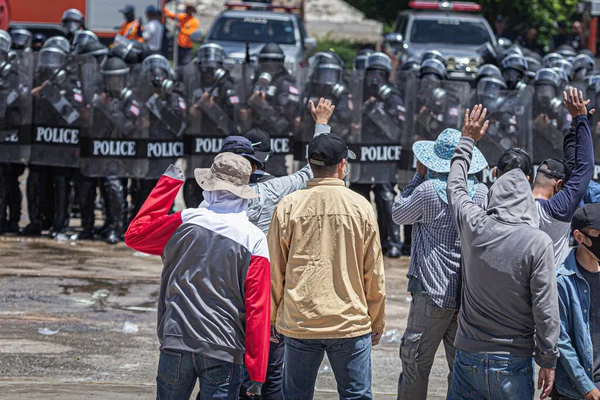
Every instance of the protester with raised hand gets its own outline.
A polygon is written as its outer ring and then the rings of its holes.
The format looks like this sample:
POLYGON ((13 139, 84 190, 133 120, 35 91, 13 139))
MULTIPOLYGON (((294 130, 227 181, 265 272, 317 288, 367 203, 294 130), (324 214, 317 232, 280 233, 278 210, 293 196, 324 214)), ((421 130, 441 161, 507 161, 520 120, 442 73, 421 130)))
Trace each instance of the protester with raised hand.
MULTIPOLYGON (((400 347, 402 366, 398 387, 398 400, 426 400, 429 376, 439 344, 443 341, 449 369, 448 380, 450 385, 455 352, 454 343, 457 327, 457 318, 459 306, 461 263, 460 242, 448 203, 446 188, 451 158, 462 134, 454 129, 445 129, 435 141, 419 141, 413 145, 413 152, 418 161, 415 175, 393 205, 393 221, 398 225, 413 224, 412 256, 408 273, 408 290, 412 296, 407 325, 400 347)), ((486 168, 487 162, 479 150, 475 149, 475 160, 469 172, 468 183, 469 194, 478 206, 485 207, 488 191, 485 185, 478 182, 474 174, 486 168)))
POLYGON ((513 169, 501 175, 489 190, 487 211, 477 206, 469 195, 467 180, 475 143, 483 137, 489 122, 484 122, 487 111, 479 104, 471 111, 466 111, 462 135, 452 160, 447 189, 449 202, 460 238, 462 254, 462 298, 455 344, 457 349, 449 399, 483 398, 532 399, 534 394, 533 376, 535 360, 541 368, 538 381, 538 389, 542 389, 541 399, 547 398, 552 390, 558 354, 557 348, 560 325, 552 239, 538 228, 538 214, 527 176, 519 169, 513 169))
MULTIPOLYGON (((570 87, 567 92, 563 93, 565 106, 573 118, 573 123, 575 130, 575 143, 574 156, 564 154, 567 160, 547 159, 539 167, 534 183, 533 194, 536 200, 536 205, 539 218, 539 228, 550 236, 553 241, 555 261, 558 266, 564 261, 569 251, 568 247, 570 232, 570 225, 573 214, 585 196, 589 183, 592 178, 594 169, 594 154, 591 130, 587 116, 588 114, 587 105, 590 100, 585 101, 582 92, 570 87), (569 164, 573 165, 572 172, 569 164), (573 156, 575 160, 570 160, 573 156)), ((565 152, 569 154, 569 142, 565 140, 565 152)))

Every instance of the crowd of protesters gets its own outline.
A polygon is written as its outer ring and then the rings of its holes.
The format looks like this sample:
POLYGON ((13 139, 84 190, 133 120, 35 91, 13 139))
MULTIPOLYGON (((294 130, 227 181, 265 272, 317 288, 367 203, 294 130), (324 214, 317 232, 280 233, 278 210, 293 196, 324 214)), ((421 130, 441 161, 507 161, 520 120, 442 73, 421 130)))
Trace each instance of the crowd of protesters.
MULTIPOLYGON (((346 187, 344 180, 354 154, 327 124, 335 106, 322 98, 318 105, 310 104, 316 132, 307 149, 308 165, 291 176, 275 178, 264 172, 264 156, 252 146, 262 136, 257 129, 227 139, 211 167, 195 169, 196 182, 203 189, 205 201, 200 207, 169 214, 173 202, 185 179, 180 169, 169 167, 126 232, 126 244, 137 250, 162 256, 164 265, 159 302, 158 331, 161 349, 157 380, 158 399, 187 399, 200 379, 200 398, 312 399, 319 367, 326 352, 338 386, 339 399, 371 399, 371 348, 379 343, 385 328, 385 278, 380 236, 372 204, 346 187)), ((393 211, 394 223, 413 225, 412 257, 410 261, 408 291, 412 296, 407 325, 400 347, 402 370, 398 384, 398 399, 426 400, 429 376, 437 349, 443 340, 448 366, 448 399, 532 399, 537 385, 543 399, 600 399, 600 204, 582 204, 594 169, 593 147, 587 105, 582 93, 570 87, 563 101, 574 122, 564 140, 564 158, 544 160, 534 177, 531 159, 525 151, 513 147, 494 162, 496 181, 489 189, 475 178, 491 162, 474 146, 487 132, 486 110, 480 104, 465 113, 463 130, 445 129, 435 141, 419 141, 412 147, 418 165, 413 179, 396 200, 393 211), (569 235, 573 235, 577 246, 569 251, 569 235), (534 361, 541 369, 534 385, 534 361)))

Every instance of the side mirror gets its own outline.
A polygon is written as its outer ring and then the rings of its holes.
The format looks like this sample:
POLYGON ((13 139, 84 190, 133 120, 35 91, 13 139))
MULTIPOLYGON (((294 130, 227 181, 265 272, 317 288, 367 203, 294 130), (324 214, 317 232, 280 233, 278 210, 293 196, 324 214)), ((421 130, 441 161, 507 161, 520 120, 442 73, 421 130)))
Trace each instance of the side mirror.
POLYGON ((316 48, 317 46, 317 41, 316 39, 311 37, 308 37, 304 39, 304 48, 307 50, 312 50, 316 48))
POLYGON ((384 42, 388 44, 394 45, 394 44, 398 45, 402 45, 404 42, 403 36, 401 34, 397 33, 389 33, 391 34, 386 34, 384 37, 384 42))

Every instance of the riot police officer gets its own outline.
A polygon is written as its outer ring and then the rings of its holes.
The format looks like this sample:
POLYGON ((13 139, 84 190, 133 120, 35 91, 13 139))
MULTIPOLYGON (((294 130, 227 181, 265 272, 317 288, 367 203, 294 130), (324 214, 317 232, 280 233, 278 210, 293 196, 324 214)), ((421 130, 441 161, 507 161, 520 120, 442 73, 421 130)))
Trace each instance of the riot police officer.
POLYGON ((586 76, 587 76, 593 72, 595 67, 595 63, 593 58, 586 54, 580 54, 574 58, 572 63, 573 67, 573 82, 580 82, 584 80, 586 76))
POLYGON ((152 55, 144 59, 142 66, 143 83, 140 88, 139 100, 143 105, 140 115, 141 134, 148 138, 147 152, 146 156, 149 160, 148 170, 146 176, 136 180, 136 184, 132 191, 133 204, 134 208, 132 215, 136 215, 163 172, 170 164, 174 164, 178 158, 183 157, 183 134, 187 126, 188 104, 184 97, 182 89, 178 87, 174 70, 170 67, 167 59, 160 55, 152 55))
POLYGON ((518 54, 511 54, 503 59, 502 64, 502 73, 508 89, 511 90, 519 90, 523 89, 527 86, 525 81, 527 70, 527 63, 524 57, 518 54))
POLYGON ((63 27, 66 31, 67 38, 70 42, 73 40, 77 31, 85 29, 85 21, 83 13, 79 9, 72 8, 65 11, 62 16, 61 21, 63 27))
POLYGON ((556 71, 547 67, 538 71, 536 75, 534 87, 533 110, 534 119, 533 124, 533 157, 535 162, 541 162, 549 157, 554 157, 558 158, 562 157, 563 137, 568 132, 572 119, 570 115, 563 105, 563 100, 561 96, 561 91, 562 79, 556 71))
MULTIPOLYGON (((242 122, 249 119, 251 127, 259 128, 268 133, 272 140, 276 140, 279 145, 273 147, 274 153, 270 160, 269 171, 272 175, 279 176, 287 175, 286 156, 292 152, 291 137, 301 104, 300 92, 297 86, 296 80, 286 69, 284 65, 285 55, 280 46, 274 43, 268 43, 261 50, 258 55, 259 66, 254 78, 252 88, 252 93, 247 101, 249 111, 243 110, 240 116, 242 122)), ((248 127, 245 123, 244 130, 248 127)))
POLYGON ((544 68, 552 68, 555 63, 560 60, 564 59, 561 54, 555 53, 550 53, 543 57, 542 62, 544 68))
POLYGON ((138 64, 142 63, 144 59, 152 54, 149 48, 145 43, 141 43, 136 41, 131 41, 127 43, 122 43, 116 44, 112 47, 111 51, 111 55, 116 56, 124 60, 127 64, 131 65, 138 64))
POLYGON ((11 37, 6 31, 0 31, 0 129, 5 132, 11 132, 3 138, 4 142, 0 147, 0 234, 7 233, 18 233, 21 210, 22 197, 18 180, 19 176, 23 174, 28 155, 27 132, 31 122, 31 107, 30 94, 32 79, 31 68, 33 64, 33 60, 26 50, 28 44, 25 35, 30 32, 21 29, 11 31, 19 39, 15 44, 13 40, 11 49, 11 37))
POLYGON ((68 226, 70 189, 71 178, 79 166, 79 130, 81 126, 81 115, 87 109, 86 98, 83 88, 81 66, 67 55, 64 49, 70 49, 70 45, 63 37, 54 37, 47 40, 40 54, 35 76, 34 103, 34 135, 31 153, 27 192, 30 224, 22 230, 23 235, 39 235, 42 229, 50 228, 51 237, 55 237, 64 232, 68 226))
POLYGON ((373 53, 375 51, 369 48, 364 48, 357 52, 357 54, 353 61, 353 70, 356 71, 364 71, 366 68, 367 62, 369 55, 373 53))
POLYGON ((10 34, 12 38, 12 47, 14 50, 31 51, 32 40, 33 38, 32 34, 29 30, 22 28, 18 28, 10 30, 10 34))
POLYGON ((40 51, 44 44, 47 38, 43 33, 36 33, 33 35, 31 47, 34 52, 40 51))
MULTIPOLYGON (((223 48, 215 43, 201 45, 193 62, 184 67, 184 83, 189 92, 187 97, 190 102, 190 122, 185 134, 185 149, 187 165, 187 178, 184 187, 184 199, 187 207, 198 207, 203 200, 202 191, 196 182, 193 172, 194 168, 209 167, 215 154, 204 151, 205 147, 197 141, 216 143, 219 141, 212 141, 211 138, 221 138, 238 133, 236 125, 237 116, 240 100, 236 83, 230 74, 223 66, 225 55, 223 48)), ((220 145, 214 147, 214 153, 218 153, 220 145)))
POLYGON ((118 160, 108 150, 97 150, 104 141, 119 144, 121 140, 129 140, 134 139, 138 127, 141 105, 135 97, 130 82, 130 67, 119 57, 109 57, 100 66, 101 81, 90 111, 91 123, 82 150, 80 194, 81 216, 83 231, 75 239, 94 239, 94 213, 96 194, 96 187, 100 187, 104 201, 105 223, 99 234, 111 245, 119 242, 124 232, 125 205, 125 183, 121 178, 139 175, 144 172, 145 160, 131 157, 127 154, 119 154, 118 160))
MULTIPOLYGON (((361 141, 361 148, 367 148, 371 145, 381 143, 399 143, 403 132, 404 122, 406 118, 404 104, 399 92, 390 83, 390 75, 392 71, 392 64, 390 58, 382 53, 373 53, 368 57, 363 87, 363 99, 367 99, 362 106, 361 141)), ((353 165, 351 169, 351 188, 369 200, 371 191, 374 191, 377 210, 378 220, 383 249, 386 256, 395 258, 401 256, 401 245, 399 241, 399 226, 392 222, 392 205, 396 194, 394 189, 398 158, 389 162, 368 164, 361 161, 360 165, 353 165)))

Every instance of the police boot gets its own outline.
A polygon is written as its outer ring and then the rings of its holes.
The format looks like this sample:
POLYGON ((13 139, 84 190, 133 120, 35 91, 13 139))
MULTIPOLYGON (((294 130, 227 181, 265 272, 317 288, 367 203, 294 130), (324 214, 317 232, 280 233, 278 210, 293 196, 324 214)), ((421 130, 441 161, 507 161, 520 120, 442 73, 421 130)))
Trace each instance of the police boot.
POLYGON ((69 217, 69 202, 71 189, 68 174, 61 169, 56 169, 53 174, 54 192, 54 198, 55 210, 54 219, 50 234, 50 237, 55 238, 60 234, 64 232, 68 225, 69 217))
MULTIPOLYGON (((29 175, 27 181, 27 192, 28 211, 30 223, 19 233, 24 236, 37 236, 41 235, 42 229, 42 197, 44 193, 45 183, 43 180, 45 174, 43 170, 44 167, 32 166, 29 170, 29 175)), ((50 199, 45 200, 49 201, 50 199)))
POLYGON ((77 240, 93 240, 94 236, 94 226, 95 218, 94 211, 97 179, 93 178, 82 178, 79 187, 79 198, 81 216, 82 232, 76 235, 72 236, 72 239, 77 240))
POLYGON ((184 186, 184 199, 186 208, 197 208, 203 200, 202 191, 200 187, 197 183, 195 179, 186 179, 184 186))
POLYGON ((116 244, 122 240, 123 228, 123 221, 124 211, 123 207, 124 203, 124 189, 121 180, 116 178, 106 178, 102 183, 105 188, 103 193, 106 193, 105 200, 105 211, 108 221, 108 216, 110 216, 110 224, 106 227, 108 228, 105 237, 105 239, 108 244, 116 244))
POLYGON ((19 186, 18 177, 19 175, 11 171, 11 178, 9 182, 8 195, 8 204, 10 212, 10 216, 8 222, 6 233, 19 233, 19 224, 21 216, 22 194, 19 186))
POLYGON ((392 258, 397 258, 401 256, 401 245, 399 239, 399 226, 392 221, 392 207, 395 193, 391 184, 379 184, 375 186, 375 199, 377 211, 380 234, 382 241, 382 249, 385 256, 392 258))

